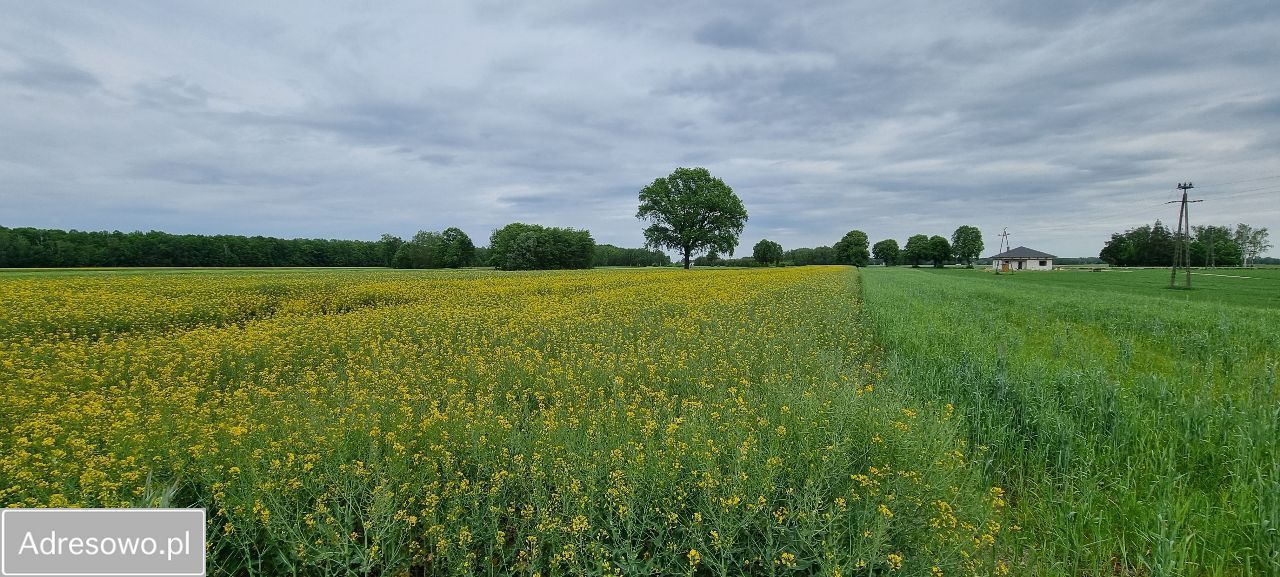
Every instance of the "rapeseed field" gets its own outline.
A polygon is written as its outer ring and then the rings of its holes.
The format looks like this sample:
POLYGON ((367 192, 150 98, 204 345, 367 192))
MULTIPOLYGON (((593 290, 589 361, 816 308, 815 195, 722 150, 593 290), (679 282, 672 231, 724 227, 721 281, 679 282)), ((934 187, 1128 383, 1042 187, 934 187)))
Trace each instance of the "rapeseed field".
POLYGON ((884 381, 876 345, 864 320, 857 273, 847 266, 756 270, 617 270, 535 273, 368 271, 56 273, 0 277, 0 507, 201 507, 207 509, 210 574, 668 574, 1003 575, 1019 560, 1007 557, 1002 546, 1018 526, 1007 519, 1006 489, 983 480, 990 449, 967 441, 953 405, 917 397, 884 381))

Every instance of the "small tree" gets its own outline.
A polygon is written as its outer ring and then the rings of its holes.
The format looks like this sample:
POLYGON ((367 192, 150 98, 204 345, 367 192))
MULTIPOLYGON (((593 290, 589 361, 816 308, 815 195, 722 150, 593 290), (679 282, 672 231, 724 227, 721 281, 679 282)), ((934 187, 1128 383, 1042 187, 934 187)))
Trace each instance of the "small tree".
POLYGON ((903 254, 907 262, 910 262, 913 268, 918 268, 922 261, 930 260, 932 254, 930 246, 930 238, 926 235, 918 234, 909 237, 906 245, 903 254))
POLYGON ((945 262, 951 259, 952 255, 952 250, 950 244, 945 237, 937 235, 930 237, 928 246, 929 258, 932 261, 935 268, 942 268, 945 262))
POLYGON ((748 217, 742 202, 722 180, 714 177, 704 168, 677 168, 670 176, 657 179, 640 191, 637 218, 651 223, 644 231, 647 247, 658 249, 667 248, 680 251, 684 268, 689 269, 694 254, 705 251, 725 252, 732 255, 748 217))
POLYGON ((865 232, 858 230, 850 230, 833 247, 838 264, 850 264, 861 267, 869 264, 871 255, 868 249, 869 241, 865 232))
POLYGON ((893 266, 898 264, 901 253, 898 243, 893 239, 886 239, 876 243, 872 248, 873 256, 879 260, 886 266, 893 266))
POLYGON ((967 225, 962 225, 955 230, 951 238, 951 250, 959 261, 963 262, 967 267, 972 268, 974 260, 978 259, 984 247, 981 232, 975 227, 967 225))
POLYGON ((1240 248, 1244 261, 1243 266, 1249 267, 1260 254, 1273 247, 1269 241, 1269 232, 1266 227, 1254 228, 1249 225, 1241 223, 1236 225, 1235 238, 1236 243, 1240 248))
POLYGON ((759 263, 766 265, 773 264, 777 264, 782 260, 783 252, 782 246, 778 243, 765 239, 763 239, 753 246, 753 258, 759 263))

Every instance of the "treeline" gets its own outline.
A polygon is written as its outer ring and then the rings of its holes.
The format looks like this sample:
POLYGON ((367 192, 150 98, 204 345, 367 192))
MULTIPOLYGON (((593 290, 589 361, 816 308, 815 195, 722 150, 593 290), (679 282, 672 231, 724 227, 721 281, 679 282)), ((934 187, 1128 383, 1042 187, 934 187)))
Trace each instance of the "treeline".
POLYGON ((896 239, 884 239, 871 246, 865 231, 851 230, 833 245, 785 250, 776 242, 764 238, 756 244, 751 257, 728 259, 721 258, 714 250, 693 260, 695 266, 794 266, 840 264, 866 266, 873 263, 891 266, 906 264, 917 266, 928 262, 939 268, 948 263, 957 263, 971 266, 983 249, 982 234, 976 227, 965 225, 957 228, 949 239, 939 235, 916 234, 907 239, 905 246, 900 246, 896 239))
POLYGON ((69 230, 0 227, 0 268, 125 267, 387 267, 415 269, 491 266, 506 270, 589 268, 593 266, 670 266, 670 257, 659 251, 596 244, 588 231, 514 223, 493 232, 489 247, 477 247, 466 233, 455 227, 440 232, 421 231, 408 240, 386 233, 377 241, 309 239, 286 239, 260 236, 171 234, 163 232, 92 232, 69 230))
MULTIPOLYGON (((1191 265, 1207 267, 1220 266, 1248 266, 1258 263, 1258 255, 1271 248, 1267 227, 1255 228, 1246 224, 1238 224, 1234 227, 1209 225, 1193 227, 1189 245, 1191 265)), ((1175 246, 1182 236, 1163 225, 1158 219, 1153 225, 1147 225, 1112 234, 1099 255, 1103 261, 1113 266, 1172 266, 1175 246)))
POLYGON ((660 251, 637 248, 623 248, 608 244, 596 244, 593 258, 593 266, 634 267, 661 266, 668 266, 672 264, 672 260, 670 256, 660 251))
POLYGON ((1054 259, 1054 265, 1096 265, 1105 264, 1105 261, 1097 257, 1058 257, 1054 259))
POLYGON ((917 234, 908 238, 905 246, 900 248, 895 240, 889 239, 876 243, 873 253, 878 262, 887 266, 906 264, 916 267, 928 262, 935 267, 941 267, 949 263, 959 264, 972 268, 974 262, 979 259, 984 247, 983 239, 979 229, 969 225, 961 225, 953 232, 949 239, 940 235, 917 234))
POLYGON ((259 236, 215 235, 183 235, 160 232, 92 232, 69 230, 0 227, 0 267, 13 268, 46 267, 274 267, 314 266, 353 267, 386 266, 389 256, 383 243, 371 241, 315 239, 285 239, 259 236))

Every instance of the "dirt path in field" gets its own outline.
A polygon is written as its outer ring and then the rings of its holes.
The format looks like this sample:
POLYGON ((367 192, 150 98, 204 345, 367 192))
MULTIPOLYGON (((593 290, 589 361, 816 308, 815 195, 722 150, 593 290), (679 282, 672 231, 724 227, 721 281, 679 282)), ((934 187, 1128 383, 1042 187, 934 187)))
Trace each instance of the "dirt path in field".
POLYGON ((1193 272, 1192 275, 1209 276, 1222 277, 1231 278, 1252 279, 1256 279, 1261 277, 1255 277, 1234 275, 1230 275, 1207 273, 1201 273, 1193 272))

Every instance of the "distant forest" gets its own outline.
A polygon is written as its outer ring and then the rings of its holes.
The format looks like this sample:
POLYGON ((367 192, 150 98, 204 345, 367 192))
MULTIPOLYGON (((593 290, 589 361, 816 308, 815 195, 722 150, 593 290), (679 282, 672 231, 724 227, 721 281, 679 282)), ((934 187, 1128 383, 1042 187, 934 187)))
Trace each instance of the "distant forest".
POLYGON ((94 232, 47 229, 0 227, 0 267, 192 267, 351 266, 356 267, 385 266, 389 260, 382 243, 371 241, 308 239, 284 239, 258 236, 214 235, 179 235, 160 232, 94 232))
MULTIPOLYGON (((163 232, 91 232, 70 230, 0 227, 0 268, 125 267, 381 267, 397 265, 406 268, 420 268, 393 261, 403 245, 413 245, 388 234, 378 241, 315 239, 286 239, 260 236, 171 234, 163 232)), ((625 248, 602 244, 580 251, 592 266, 665 266, 671 263, 670 257, 659 251, 625 248)), ((487 247, 476 247, 459 266, 489 266, 491 253, 487 247)))
MULTIPOLYGON (((1233 227, 1225 226, 1194 226, 1189 238, 1190 264, 1194 266, 1247 266, 1255 264, 1272 264, 1276 259, 1261 257, 1260 254, 1271 248, 1268 229, 1264 227, 1256 228, 1246 224, 1238 224, 1233 227)), ((1171 266, 1176 245, 1181 237, 1158 220, 1152 225, 1146 225, 1112 235, 1100 253, 1100 259, 1113 266, 1171 266)))
MULTIPOLYGON (((486 247, 475 247, 455 264, 416 263, 405 258, 420 237, 427 238, 441 233, 421 233, 408 241, 386 234, 378 241, 315 239, 286 239, 260 236, 216 235, 182 235, 159 232, 94 232, 28 228, 0 228, 0 268, 127 267, 369 267, 432 268, 439 266, 494 266, 495 255, 506 267, 512 264, 486 247)), ((1232 230, 1225 227, 1195 227, 1191 248, 1193 266, 1239 266, 1247 255, 1251 264, 1280 264, 1280 259, 1252 255, 1270 248, 1265 229, 1232 230), (1252 250, 1240 251, 1241 242, 1252 250)), ((1158 221, 1154 226, 1144 226, 1113 235, 1099 258, 1057 258, 1057 264, 1091 264, 1103 262, 1120 266, 1168 266, 1171 262, 1174 235, 1158 221)), ((590 266, 670 266, 672 258, 660 251, 591 243, 589 257, 585 246, 578 251, 578 263, 590 262, 590 266)), ((778 263, 795 266, 844 263, 832 246, 786 250, 778 263)), ((714 251, 693 260, 697 266, 762 266, 754 257, 722 258, 714 251)), ((535 244, 545 249, 556 249, 557 243, 544 240, 535 244)), ((580 264, 559 268, 580 268, 580 264)))

